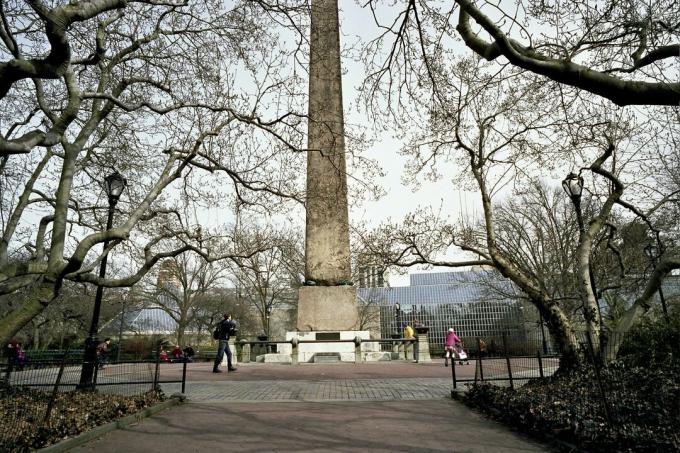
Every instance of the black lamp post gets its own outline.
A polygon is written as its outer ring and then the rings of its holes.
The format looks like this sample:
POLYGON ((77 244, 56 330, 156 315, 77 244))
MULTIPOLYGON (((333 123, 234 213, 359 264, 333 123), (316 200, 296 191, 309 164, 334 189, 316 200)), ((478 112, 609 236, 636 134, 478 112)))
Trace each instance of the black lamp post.
MULTIPOLYGON (((651 244, 649 244, 644 247, 644 251, 648 258, 652 261, 652 266, 656 267, 658 259, 661 255, 660 250, 658 246, 651 244)), ((661 284, 660 283, 658 290, 664 316, 667 322, 669 320, 668 315, 666 303, 661 284)))
MULTIPOLYGON (((85 351, 79 386, 84 389, 93 387, 93 380, 97 357, 97 349, 98 341, 97 337, 100 312, 103 293, 103 287, 98 284, 97 288, 92 318, 88 337, 85 343, 85 351)), ((112 228, 114 211, 119 198, 127 184, 126 180, 117 170, 113 173, 105 178, 105 187, 108 198, 108 214, 106 232, 112 228)), ((107 261, 108 255, 104 255, 101 261, 99 275, 100 279, 104 278, 106 273, 107 261)), ((106 249, 109 241, 105 240, 103 244, 103 249, 106 249)))
POLYGON ((271 305, 267 305, 266 308, 266 323, 267 321, 266 331, 268 338, 270 335, 270 321, 271 315, 273 310, 271 305))
POLYGON ((539 309, 539 317, 541 330, 542 344, 543 354, 546 355, 548 354, 547 342, 546 340, 544 326, 544 321, 543 316, 541 311, 539 309))
POLYGON ((117 357, 116 362, 120 362, 121 353, 122 337, 124 325, 124 320, 128 294, 127 293, 123 295, 123 299, 121 315, 120 324, 119 322, 118 342, 117 357))
POLYGON ((395 333, 399 334, 401 337, 401 308, 399 303, 395 303, 395 315, 396 327, 396 331, 395 333))
POLYGON ((570 197, 575 208, 580 236, 582 236, 585 232, 581 208, 581 198, 584 185, 584 181, 581 176, 571 172, 567 176, 562 182, 562 186, 565 191, 570 197))

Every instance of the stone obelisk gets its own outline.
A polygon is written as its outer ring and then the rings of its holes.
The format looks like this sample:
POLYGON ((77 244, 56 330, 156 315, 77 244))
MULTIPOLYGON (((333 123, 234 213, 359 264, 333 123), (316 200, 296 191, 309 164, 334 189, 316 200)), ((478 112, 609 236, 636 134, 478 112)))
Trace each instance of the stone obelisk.
POLYGON ((311 33, 310 42, 307 181, 306 220, 305 274, 308 285, 299 290, 297 327, 299 331, 348 331, 358 329, 358 314, 355 290, 351 284, 347 190, 339 32, 338 9, 337 0, 311 0, 311 33))

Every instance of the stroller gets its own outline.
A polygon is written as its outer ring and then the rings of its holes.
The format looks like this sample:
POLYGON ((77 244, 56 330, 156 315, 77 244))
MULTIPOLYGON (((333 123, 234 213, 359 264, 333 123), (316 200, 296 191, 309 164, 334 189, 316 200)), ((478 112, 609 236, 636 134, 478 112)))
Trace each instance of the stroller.
POLYGON ((464 360, 466 365, 469 365, 469 362, 468 355, 463 348, 463 345, 459 343, 459 344, 456 345, 454 349, 455 353, 455 359, 457 359, 458 360, 460 365, 463 365, 464 360))

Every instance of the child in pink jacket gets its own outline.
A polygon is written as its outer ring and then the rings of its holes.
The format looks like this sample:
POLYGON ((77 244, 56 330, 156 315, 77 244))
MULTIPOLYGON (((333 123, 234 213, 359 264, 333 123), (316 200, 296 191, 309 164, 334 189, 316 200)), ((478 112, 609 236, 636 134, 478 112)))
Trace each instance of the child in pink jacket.
POLYGON ((449 328, 446 335, 445 344, 445 366, 448 367, 448 360, 450 356, 452 359, 452 363, 453 365, 455 348, 457 344, 461 343, 461 339, 456 334, 453 328, 449 328))

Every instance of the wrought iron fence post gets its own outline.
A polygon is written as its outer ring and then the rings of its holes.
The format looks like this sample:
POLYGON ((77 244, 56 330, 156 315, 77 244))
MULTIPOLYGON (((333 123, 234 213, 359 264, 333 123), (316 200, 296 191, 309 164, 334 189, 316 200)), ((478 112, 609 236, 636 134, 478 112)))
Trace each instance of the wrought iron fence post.
POLYGON ((158 387, 159 376, 160 370, 160 350, 161 342, 159 342, 157 347, 156 350, 154 378, 152 390, 156 391, 158 387))
MULTIPOLYGON (((482 360, 481 340, 478 336, 477 340, 478 346, 478 359, 479 373, 480 379, 483 383, 484 380, 482 360)), ((477 371, 475 374, 475 383, 477 376, 477 371)))
POLYGON ((97 361, 94 366, 94 374, 93 374, 91 390, 95 392, 96 388, 98 380, 99 362, 97 361))
POLYGON ((188 358, 185 356, 183 358, 182 383, 181 386, 181 393, 184 394, 185 392, 186 377, 187 369, 188 358))
POLYGON ((68 352, 68 348, 64 353, 61 361, 60 366, 56 380, 54 385, 52 394, 49 400, 45 415, 43 421, 43 425, 46 425, 49 421, 54 402, 58 393, 59 386, 62 378, 65 365, 67 358, 68 352))
POLYGON ((361 351, 361 347, 362 339, 358 335, 354 338, 355 352, 355 364, 360 364, 362 361, 361 351))
POLYGON ((543 362, 542 361, 541 351, 538 348, 537 350, 537 356, 539 368, 539 372, 540 378, 544 378, 543 362))
POLYGON ((451 369, 452 373, 452 377, 453 389, 451 393, 453 398, 455 389, 457 388, 457 380, 455 368, 455 363, 456 363, 453 356, 452 355, 451 369))
POLYGON ((419 346, 419 341, 417 337, 416 337, 412 344, 413 346, 413 358, 414 362, 418 363, 419 361, 419 350, 418 352, 419 346))
POLYGON ((510 387, 512 389, 514 389, 514 386, 512 374, 511 363, 508 350, 507 344, 506 333, 504 332, 502 336, 504 350, 506 361, 508 372, 510 387))

